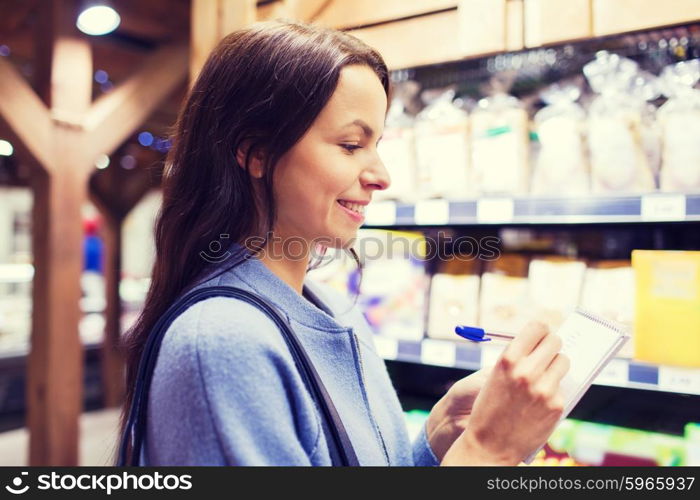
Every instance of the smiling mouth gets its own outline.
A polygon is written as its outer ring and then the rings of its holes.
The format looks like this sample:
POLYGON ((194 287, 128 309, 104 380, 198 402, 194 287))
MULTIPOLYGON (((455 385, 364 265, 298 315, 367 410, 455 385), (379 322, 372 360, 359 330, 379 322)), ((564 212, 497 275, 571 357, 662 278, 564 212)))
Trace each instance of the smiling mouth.
POLYGON ((337 200, 338 203, 342 206, 355 213, 359 215, 364 215, 365 207, 364 205, 357 204, 348 202, 343 200, 337 200))

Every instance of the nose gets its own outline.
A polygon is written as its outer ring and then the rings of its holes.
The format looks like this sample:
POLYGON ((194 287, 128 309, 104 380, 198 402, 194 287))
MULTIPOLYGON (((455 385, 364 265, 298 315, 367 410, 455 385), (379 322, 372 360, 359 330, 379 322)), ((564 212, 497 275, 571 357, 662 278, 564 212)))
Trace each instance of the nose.
POLYGON ((391 183, 391 178, 379 155, 375 152, 374 158, 372 164, 363 170, 360 177, 360 180, 363 186, 370 189, 383 190, 387 189, 391 183))

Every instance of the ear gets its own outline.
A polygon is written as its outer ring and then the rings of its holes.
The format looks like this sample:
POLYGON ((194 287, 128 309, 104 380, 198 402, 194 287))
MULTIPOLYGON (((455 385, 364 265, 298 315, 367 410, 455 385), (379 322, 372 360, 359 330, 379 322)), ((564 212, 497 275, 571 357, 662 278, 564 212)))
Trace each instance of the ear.
MULTIPOLYGON (((250 174, 255 178, 262 178, 264 174, 264 162, 265 158, 261 148, 252 149, 249 159, 248 157, 249 164, 248 165, 250 174)), ((250 141, 245 141, 238 149, 236 153, 236 159, 241 168, 246 169, 246 157, 251 147, 250 141)))

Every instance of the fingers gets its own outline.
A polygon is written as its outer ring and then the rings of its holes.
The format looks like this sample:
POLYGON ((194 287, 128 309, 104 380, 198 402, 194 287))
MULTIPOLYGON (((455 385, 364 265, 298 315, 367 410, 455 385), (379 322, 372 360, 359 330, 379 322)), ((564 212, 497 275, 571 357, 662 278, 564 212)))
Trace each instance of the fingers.
POLYGON ((554 358, 542 376, 538 383, 539 390, 545 393, 554 394, 559 391, 561 381, 569 370, 570 366, 570 360, 566 355, 559 353, 554 358))
POLYGON ((530 321, 516 337, 509 344, 504 353, 504 357, 508 358, 512 360, 517 360, 530 354, 540 342, 549 332, 547 326, 543 323, 535 321, 530 321))
POLYGON ((562 342, 560 337, 555 334, 550 333, 544 337, 531 353, 520 363, 519 370, 521 370, 529 376, 531 380, 537 380, 548 368, 562 347, 562 342))

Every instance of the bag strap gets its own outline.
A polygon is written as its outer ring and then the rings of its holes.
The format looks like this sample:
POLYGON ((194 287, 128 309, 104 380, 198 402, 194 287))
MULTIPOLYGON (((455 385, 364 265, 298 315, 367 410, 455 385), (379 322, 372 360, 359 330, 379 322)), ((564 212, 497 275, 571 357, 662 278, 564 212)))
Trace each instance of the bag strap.
POLYGON ((321 423, 327 441, 331 459, 333 465, 350 466, 357 466, 359 463, 348 434, 334 404, 312 362, 290 324, 274 305, 259 295, 236 287, 228 286, 212 286, 195 290, 187 294, 173 304, 157 322, 148 338, 140 360, 136 379, 134 397, 129 412, 129 416, 122 436, 117 466, 138 465, 140 460, 140 453, 146 430, 147 407, 150 389, 150 384, 153 374, 159 349, 168 328, 178 315, 199 301, 212 297, 228 297, 242 300, 256 307, 272 319, 279 328, 289 348, 297 368, 319 411, 321 423), (127 460, 127 451, 130 440, 132 445, 130 460, 127 460))

